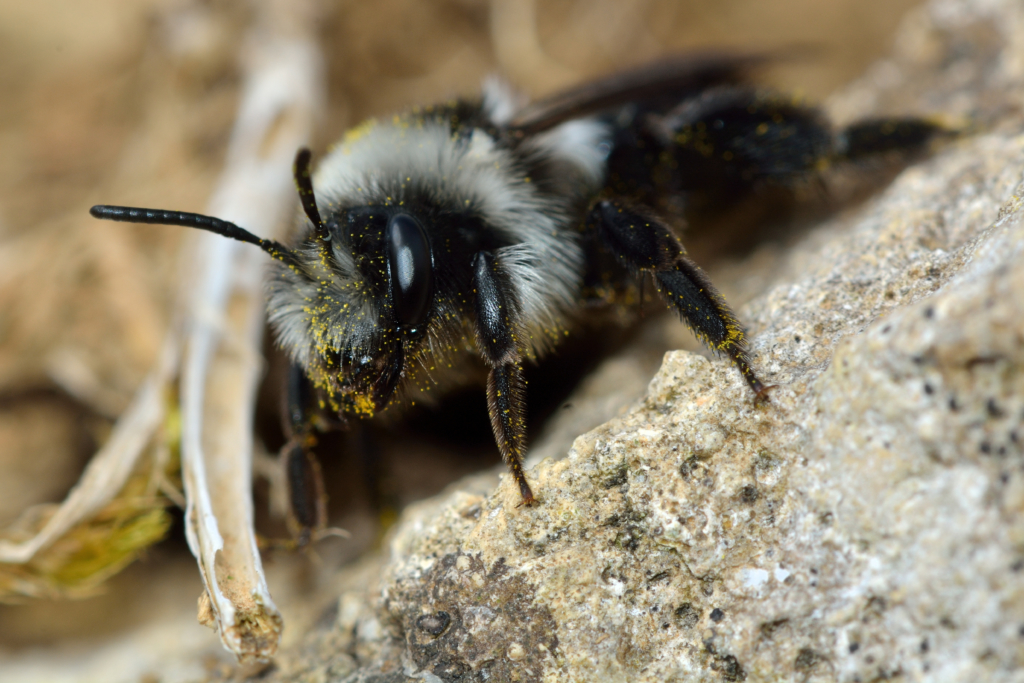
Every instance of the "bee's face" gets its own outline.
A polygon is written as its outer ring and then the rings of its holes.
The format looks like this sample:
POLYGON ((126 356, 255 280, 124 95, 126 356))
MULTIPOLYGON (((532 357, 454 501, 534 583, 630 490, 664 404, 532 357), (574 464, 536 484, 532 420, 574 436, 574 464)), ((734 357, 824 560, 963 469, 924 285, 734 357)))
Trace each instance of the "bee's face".
POLYGON ((285 301, 283 305, 270 306, 283 343, 306 369, 315 386, 321 390, 334 411, 363 417, 372 415, 387 405, 401 378, 407 355, 412 355, 429 328, 435 301, 434 253, 421 217, 403 207, 374 205, 332 210, 325 222, 329 237, 326 242, 309 241, 296 251, 300 256, 296 264, 278 264, 270 288, 272 301, 285 301))
POLYGON ((448 363, 452 356, 475 351, 473 264, 478 253, 491 254, 501 262, 504 272, 515 273, 509 282, 529 327, 518 337, 525 353, 537 353, 566 329, 562 311, 573 302, 582 254, 574 236, 562 237, 559 231, 573 198, 541 191, 522 160, 497 138, 481 128, 461 126, 453 110, 439 109, 397 118, 389 123, 372 122, 356 128, 320 164, 313 183, 302 170, 305 216, 299 226, 299 245, 288 250, 292 259, 275 263, 268 308, 279 342, 320 391, 332 410, 361 417, 371 416, 387 405, 405 379, 422 370, 424 391, 435 382, 456 382, 473 371, 464 364, 448 363))

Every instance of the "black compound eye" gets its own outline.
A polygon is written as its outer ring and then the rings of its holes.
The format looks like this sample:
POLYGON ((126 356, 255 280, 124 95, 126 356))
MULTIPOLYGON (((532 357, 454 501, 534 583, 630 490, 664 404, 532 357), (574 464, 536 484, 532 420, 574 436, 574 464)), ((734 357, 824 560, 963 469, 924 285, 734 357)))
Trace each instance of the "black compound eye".
POLYGON ((393 309, 398 322, 405 327, 415 327, 423 323, 429 310, 433 293, 433 264, 427 236, 420 222, 408 214, 397 214, 390 219, 387 229, 387 238, 393 309))

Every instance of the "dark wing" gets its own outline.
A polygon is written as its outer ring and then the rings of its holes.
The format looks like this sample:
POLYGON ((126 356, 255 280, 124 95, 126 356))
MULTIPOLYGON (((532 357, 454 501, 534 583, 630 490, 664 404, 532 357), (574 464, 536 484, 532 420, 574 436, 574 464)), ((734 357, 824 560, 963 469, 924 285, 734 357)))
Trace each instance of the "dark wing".
POLYGON ((711 50, 670 56, 653 63, 591 81, 528 105, 514 118, 510 126, 512 132, 527 135, 541 132, 569 120, 607 111, 632 102, 654 110, 670 107, 701 90, 712 86, 744 82, 753 68, 775 59, 778 55, 728 53, 711 50))

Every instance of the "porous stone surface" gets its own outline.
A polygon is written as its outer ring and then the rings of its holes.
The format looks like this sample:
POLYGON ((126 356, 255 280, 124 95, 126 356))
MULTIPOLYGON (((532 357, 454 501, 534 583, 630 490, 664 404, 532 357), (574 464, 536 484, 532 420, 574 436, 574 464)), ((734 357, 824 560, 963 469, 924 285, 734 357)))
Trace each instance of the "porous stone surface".
POLYGON ((725 361, 672 351, 634 409, 576 439, 565 458, 544 460, 529 472, 541 504, 525 509, 511 480, 488 473, 456 484, 448 493, 405 510, 369 587, 353 583, 318 628, 263 673, 265 680, 424 681, 1024 681, 1024 206, 1024 121, 1014 100, 1024 74, 1024 12, 1017 2, 934 2, 909 21, 895 56, 834 103, 852 113, 865 96, 882 111, 902 101, 973 116, 987 125, 904 172, 876 197, 814 228, 786 249, 768 247, 732 267, 762 292, 738 311, 751 330, 753 364, 775 387, 768 405, 756 408, 739 374, 725 361))

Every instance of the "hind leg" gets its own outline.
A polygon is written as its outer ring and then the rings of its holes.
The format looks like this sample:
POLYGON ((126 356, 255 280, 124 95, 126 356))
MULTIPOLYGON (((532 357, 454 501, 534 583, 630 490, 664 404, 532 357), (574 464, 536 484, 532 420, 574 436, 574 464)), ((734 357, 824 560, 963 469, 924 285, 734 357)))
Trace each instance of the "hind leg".
POLYGON ((676 310, 701 341, 711 349, 726 354, 732 361, 755 394, 755 403, 766 401, 770 388, 759 379, 751 366, 744 331, 726 302, 703 271, 687 257, 684 248, 665 223, 643 208, 629 206, 620 201, 606 200, 597 203, 590 212, 589 223, 609 250, 622 260, 627 267, 636 272, 653 274, 659 292, 667 303, 676 310))

